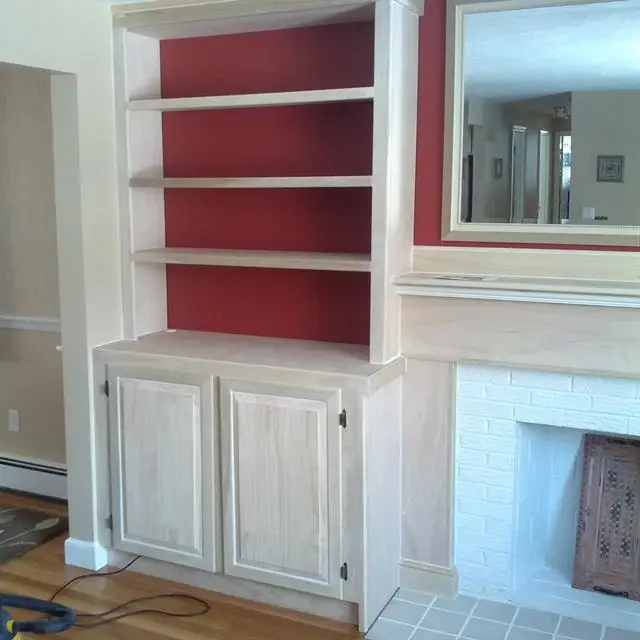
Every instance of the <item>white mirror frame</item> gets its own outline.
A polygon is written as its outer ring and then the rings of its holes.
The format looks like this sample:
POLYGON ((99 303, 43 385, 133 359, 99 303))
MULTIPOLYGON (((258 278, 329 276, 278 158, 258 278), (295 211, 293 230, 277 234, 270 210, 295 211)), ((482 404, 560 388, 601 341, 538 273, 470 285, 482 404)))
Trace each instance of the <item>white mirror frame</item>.
MULTIPOLYGON (((610 226, 492 223, 462 223, 459 218, 462 183, 462 152, 464 117, 464 72, 463 67, 464 21, 465 15, 476 13, 558 6, 558 0, 447 0, 447 30, 446 63, 443 187, 443 212, 442 239, 448 241, 460 241, 615 246, 640 247, 640 226, 610 226)), ((562 5, 585 4, 585 0, 563 0, 562 5)), ((588 0, 588 3, 608 2, 613 0, 588 0)))

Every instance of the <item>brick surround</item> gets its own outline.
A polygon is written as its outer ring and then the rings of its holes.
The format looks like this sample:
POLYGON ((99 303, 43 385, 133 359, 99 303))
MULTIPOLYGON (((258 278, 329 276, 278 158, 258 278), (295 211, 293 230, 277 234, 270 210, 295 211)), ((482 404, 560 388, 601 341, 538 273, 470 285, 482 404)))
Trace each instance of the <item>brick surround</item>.
POLYGON ((455 560, 462 592, 506 599, 544 565, 552 565, 570 582, 580 485, 582 436, 586 431, 640 436, 640 381, 468 365, 461 365, 458 370, 455 482, 455 560))

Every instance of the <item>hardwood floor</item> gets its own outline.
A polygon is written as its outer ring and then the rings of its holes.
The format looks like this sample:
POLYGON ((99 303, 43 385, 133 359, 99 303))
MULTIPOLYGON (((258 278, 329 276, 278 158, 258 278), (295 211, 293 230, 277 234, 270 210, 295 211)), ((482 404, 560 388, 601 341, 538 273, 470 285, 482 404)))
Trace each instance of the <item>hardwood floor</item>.
MULTIPOLYGON (((347 640, 361 637, 353 627, 304 614, 292 612, 170 582, 127 571, 117 576, 84 580, 75 584, 58 598, 60 602, 84 613, 95 613, 109 609, 130 599, 163 593, 177 592, 195 595, 212 605, 209 613, 198 618, 178 619, 162 616, 142 615, 92 630, 71 630, 62 637, 96 640, 127 640, 144 637, 161 639, 206 640, 347 640)), ((85 572, 64 566, 64 535, 36 548, 22 557, 0 566, 0 593, 23 595, 42 599, 46 599, 68 580, 85 572)), ((0 505, 34 508, 52 515, 66 515, 66 509, 64 505, 0 491, 0 505)), ((193 611, 197 604, 165 602, 163 609, 180 612, 193 611)), ((15 618, 26 619, 28 615, 15 611, 15 618)))

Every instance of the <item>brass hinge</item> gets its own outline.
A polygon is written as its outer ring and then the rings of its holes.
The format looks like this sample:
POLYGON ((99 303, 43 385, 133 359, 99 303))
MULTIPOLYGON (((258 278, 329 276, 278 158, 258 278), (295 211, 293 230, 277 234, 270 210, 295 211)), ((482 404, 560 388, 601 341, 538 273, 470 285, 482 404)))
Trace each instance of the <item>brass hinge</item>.
POLYGON ((347 412, 345 408, 339 415, 339 425, 344 429, 348 428, 347 427, 347 412))
POLYGON ((345 562, 340 569, 340 576, 342 580, 347 581, 348 579, 348 564, 345 562))
POLYGON ((109 384, 109 380, 105 381, 101 388, 102 393, 107 397, 109 397, 110 391, 109 384))

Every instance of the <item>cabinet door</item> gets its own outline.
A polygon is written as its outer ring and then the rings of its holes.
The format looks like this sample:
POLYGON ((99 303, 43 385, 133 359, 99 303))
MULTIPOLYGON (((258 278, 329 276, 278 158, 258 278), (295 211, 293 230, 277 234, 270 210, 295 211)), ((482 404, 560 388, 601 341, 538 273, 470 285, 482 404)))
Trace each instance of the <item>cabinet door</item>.
POLYGON ((332 390, 316 390, 231 380, 221 380, 222 447, 225 574, 321 595, 341 597, 341 428, 339 424, 340 393, 332 390))
POLYGON ((215 466, 215 428, 213 406, 213 384, 211 376, 153 371, 133 367, 109 366, 109 421, 110 425, 114 548, 148 557, 206 570, 216 570, 217 529, 219 522, 214 482, 215 466))

